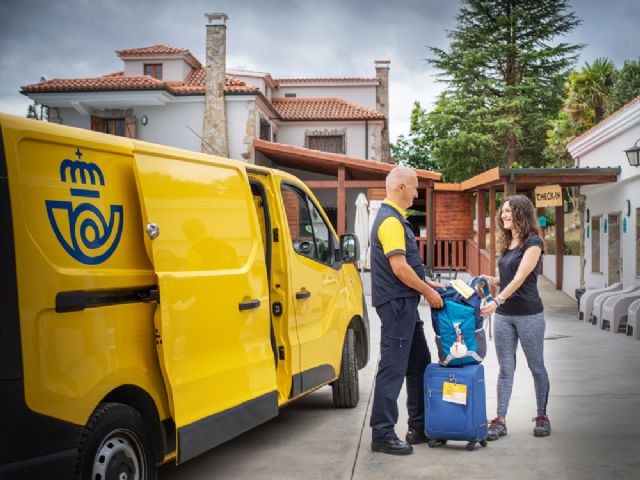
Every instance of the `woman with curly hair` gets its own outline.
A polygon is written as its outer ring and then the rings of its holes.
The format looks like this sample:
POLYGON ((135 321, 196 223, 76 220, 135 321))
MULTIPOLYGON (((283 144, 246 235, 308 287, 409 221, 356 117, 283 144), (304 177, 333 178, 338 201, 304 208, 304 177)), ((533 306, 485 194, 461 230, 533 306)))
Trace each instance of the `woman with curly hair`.
POLYGON ((490 422, 487 440, 495 440, 507 434, 506 417, 512 390, 518 341, 520 341, 534 380, 537 408, 533 433, 537 437, 549 436, 551 429, 546 411, 549 389, 549 381, 543 355, 545 324, 542 302, 538 291, 537 284, 544 244, 538 233, 533 205, 527 197, 519 195, 505 197, 500 207, 497 221, 500 233, 499 249, 501 253, 499 260, 499 277, 484 276, 489 284, 500 287, 500 293, 480 311, 485 316, 495 313, 494 332, 497 357, 500 369, 497 385, 497 417, 490 422))

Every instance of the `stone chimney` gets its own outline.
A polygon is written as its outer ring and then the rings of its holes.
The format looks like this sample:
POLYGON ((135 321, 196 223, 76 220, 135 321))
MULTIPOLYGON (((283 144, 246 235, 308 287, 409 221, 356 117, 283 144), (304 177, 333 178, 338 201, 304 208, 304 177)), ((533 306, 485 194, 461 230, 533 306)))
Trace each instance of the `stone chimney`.
POLYGON ((203 128, 203 141, 201 147, 202 152, 217 155, 223 157, 228 157, 228 139, 224 93, 226 65, 226 23, 228 16, 223 13, 204 14, 208 22, 206 26, 206 68, 205 91, 205 102, 203 128))
POLYGON ((389 133, 388 127, 389 115, 389 78, 390 60, 376 60, 375 63, 376 77, 379 83, 376 89, 376 110, 385 114, 386 119, 381 134, 381 161, 387 163, 391 162, 390 156, 389 133))

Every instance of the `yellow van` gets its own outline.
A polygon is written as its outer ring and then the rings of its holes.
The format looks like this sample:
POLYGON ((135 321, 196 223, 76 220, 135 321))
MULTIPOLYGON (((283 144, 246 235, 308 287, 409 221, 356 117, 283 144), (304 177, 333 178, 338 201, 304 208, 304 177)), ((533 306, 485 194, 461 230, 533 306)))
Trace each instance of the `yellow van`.
POLYGON ((354 407, 358 402, 358 372, 369 360, 369 328, 360 279, 354 264, 358 248, 355 235, 337 237, 317 199, 300 180, 284 172, 193 152, 88 131, 0 114, 0 262, 2 277, 0 327, 0 478, 156 478, 156 465, 167 461, 184 462, 277 415, 281 406, 324 385, 331 384, 336 407, 354 407))

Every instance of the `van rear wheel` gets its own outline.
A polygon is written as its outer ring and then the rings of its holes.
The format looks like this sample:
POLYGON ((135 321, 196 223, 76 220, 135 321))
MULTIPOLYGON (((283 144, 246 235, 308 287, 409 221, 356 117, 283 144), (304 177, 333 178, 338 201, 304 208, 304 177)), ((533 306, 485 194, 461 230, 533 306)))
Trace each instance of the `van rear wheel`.
POLYGON ((357 361, 355 345, 356 339, 353 329, 348 329, 346 333, 343 346, 340 373, 339 378, 332 384, 334 405, 339 408, 351 408, 356 407, 359 401, 359 387, 357 361))
POLYGON ((150 430, 138 411, 127 405, 118 403, 104 403, 97 408, 85 426, 78 445, 78 456, 75 475, 75 479, 108 480, 152 480, 156 478, 155 458, 150 430))

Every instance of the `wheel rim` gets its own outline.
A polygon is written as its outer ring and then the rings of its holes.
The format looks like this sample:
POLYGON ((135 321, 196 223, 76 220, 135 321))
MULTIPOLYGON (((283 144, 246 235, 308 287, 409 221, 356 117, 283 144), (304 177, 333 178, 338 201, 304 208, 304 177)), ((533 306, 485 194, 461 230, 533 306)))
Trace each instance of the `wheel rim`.
POLYGON ((142 445, 138 438, 132 431, 125 429, 118 429, 111 432, 98 447, 93 463, 92 476, 92 480, 140 480, 146 478, 146 466, 142 445))

